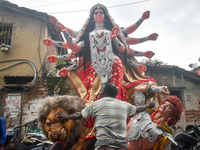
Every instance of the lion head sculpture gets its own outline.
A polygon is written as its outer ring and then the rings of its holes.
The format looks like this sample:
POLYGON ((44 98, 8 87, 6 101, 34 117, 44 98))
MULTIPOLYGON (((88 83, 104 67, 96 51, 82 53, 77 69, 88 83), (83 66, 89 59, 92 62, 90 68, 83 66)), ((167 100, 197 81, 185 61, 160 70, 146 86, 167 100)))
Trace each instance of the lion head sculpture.
POLYGON ((56 117, 56 113, 60 111, 67 112, 68 114, 72 114, 76 112, 80 112, 85 106, 83 100, 77 96, 55 96, 51 97, 47 97, 45 98, 46 100, 42 107, 39 109, 38 121, 43 133, 45 134, 46 138, 54 142, 62 142, 64 145, 64 147, 71 147, 75 143, 77 138, 85 131, 84 124, 85 123, 83 119, 79 120, 67 120, 69 121, 61 120, 56 117))

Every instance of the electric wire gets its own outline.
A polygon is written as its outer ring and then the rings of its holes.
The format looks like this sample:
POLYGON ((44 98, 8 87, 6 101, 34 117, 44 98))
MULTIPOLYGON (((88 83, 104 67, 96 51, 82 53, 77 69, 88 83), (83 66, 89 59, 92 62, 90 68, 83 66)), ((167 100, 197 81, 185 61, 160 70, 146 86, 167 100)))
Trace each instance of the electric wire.
POLYGON ((42 5, 34 6, 28 8, 32 8, 41 7, 46 6, 44 7, 48 6, 60 4, 67 3, 75 2, 79 1, 83 1, 81 0, 73 0, 71 1, 65 2, 55 3, 42 5))
MULTIPOLYGON (((135 2, 123 4, 110 6, 107 6, 107 8, 123 7, 124 6, 136 4, 146 2, 151 0, 143 0, 141 1, 135 2)), ((52 12, 47 14, 55 14, 68 13, 74 13, 79 12, 90 11, 90 9, 86 9, 84 10, 78 10, 72 11, 58 12, 52 12)), ((48 5, 43 5, 43 6, 47 6, 48 5)), ((37 7, 41 7, 39 6, 37 6, 37 7)), ((50 3, 49 5, 51 5, 50 3)), ((42 7, 42 4, 41 6, 42 7)))
POLYGON ((23 89, 23 90, 27 90, 31 88, 35 83, 37 78, 37 71, 36 67, 31 61, 23 59, 14 59, 14 60, 0 61, 0 63, 3 63, 15 61, 20 61, 22 62, 18 62, 14 64, 1 68, 0 69, 1 72, 3 70, 14 66, 17 65, 24 63, 27 63, 32 66, 32 67, 34 71, 34 77, 30 84, 29 84, 24 88, 23 89))

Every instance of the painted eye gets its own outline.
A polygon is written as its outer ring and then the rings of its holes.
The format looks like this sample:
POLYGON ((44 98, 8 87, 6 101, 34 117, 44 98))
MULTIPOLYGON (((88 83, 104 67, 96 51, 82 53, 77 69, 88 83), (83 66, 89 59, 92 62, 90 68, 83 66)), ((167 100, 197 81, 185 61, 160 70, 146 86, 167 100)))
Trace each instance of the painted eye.
POLYGON ((51 123, 50 122, 46 122, 47 127, 48 126, 51 126, 51 123))
POLYGON ((99 14, 102 15, 105 13, 102 11, 100 11, 99 14))
POLYGON ((167 106, 168 108, 169 109, 173 108, 169 105, 167 106))

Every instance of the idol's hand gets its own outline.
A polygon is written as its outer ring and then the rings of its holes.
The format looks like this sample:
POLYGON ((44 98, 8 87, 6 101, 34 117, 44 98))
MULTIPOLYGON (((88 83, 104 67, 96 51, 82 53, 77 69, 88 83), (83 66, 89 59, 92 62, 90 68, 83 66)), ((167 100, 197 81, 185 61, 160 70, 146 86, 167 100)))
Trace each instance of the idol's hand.
POLYGON ((76 53, 74 52, 70 52, 72 53, 67 54, 68 59, 67 60, 75 59, 76 57, 76 53))
POLYGON ((65 69, 61 69, 58 74, 63 77, 67 76, 68 72, 69 72, 68 68, 63 68, 65 69))
POLYGON ((152 33, 154 34, 150 34, 148 37, 149 40, 156 40, 158 36, 158 34, 156 33, 152 33))
POLYGON ((150 11, 147 11, 143 13, 142 18, 144 19, 148 19, 150 15, 150 11))
POLYGON ((142 65, 143 64, 138 64, 137 66, 137 70, 141 73, 146 71, 147 70, 146 66, 142 65))
POLYGON ((110 36, 111 40, 116 38, 119 34, 119 32, 120 30, 118 25, 117 25, 114 27, 113 28, 110 34, 110 36))
POLYGON ((150 59, 151 58, 155 55, 155 53, 151 51, 145 51, 144 54, 144 56, 150 59))
POLYGON ((49 17, 51 23, 54 24, 56 24, 58 21, 56 17, 52 16, 49 17))
POLYGON ((67 31, 66 27, 61 24, 62 23, 57 23, 55 26, 56 30, 60 31, 61 32, 67 32, 67 31))
POLYGON ((54 62, 58 61, 58 57, 54 55, 50 56, 48 56, 47 59, 49 61, 52 63, 56 63, 54 62))
POLYGON ((53 44, 53 40, 49 39, 44 39, 43 42, 46 46, 52 46, 53 44))
POLYGON ((169 91, 167 86, 161 86, 161 93, 159 94, 166 95, 170 94, 170 91, 169 91))

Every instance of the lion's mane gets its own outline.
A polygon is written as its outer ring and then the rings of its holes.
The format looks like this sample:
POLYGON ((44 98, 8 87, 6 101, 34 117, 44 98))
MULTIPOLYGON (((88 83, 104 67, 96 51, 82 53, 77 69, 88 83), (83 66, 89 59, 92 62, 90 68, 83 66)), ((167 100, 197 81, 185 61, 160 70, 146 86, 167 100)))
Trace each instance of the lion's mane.
MULTIPOLYGON (((64 108, 67 112, 71 112, 75 113, 76 112, 80 112, 85 106, 83 100, 77 96, 72 96, 66 95, 64 96, 57 96, 49 97, 51 96, 44 98, 46 99, 42 107, 39 109, 38 120, 39 125, 42 131, 45 135, 47 139, 49 139, 44 127, 45 127, 45 122, 47 117, 49 113, 52 109, 55 109, 60 106, 60 107, 64 108)), ((70 139, 68 144, 70 144, 74 143, 76 138, 81 134, 82 134, 83 130, 84 123, 85 123, 83 119, 80 119, 75 121, 75 125, 68 136, 69 138, 70 139)))

